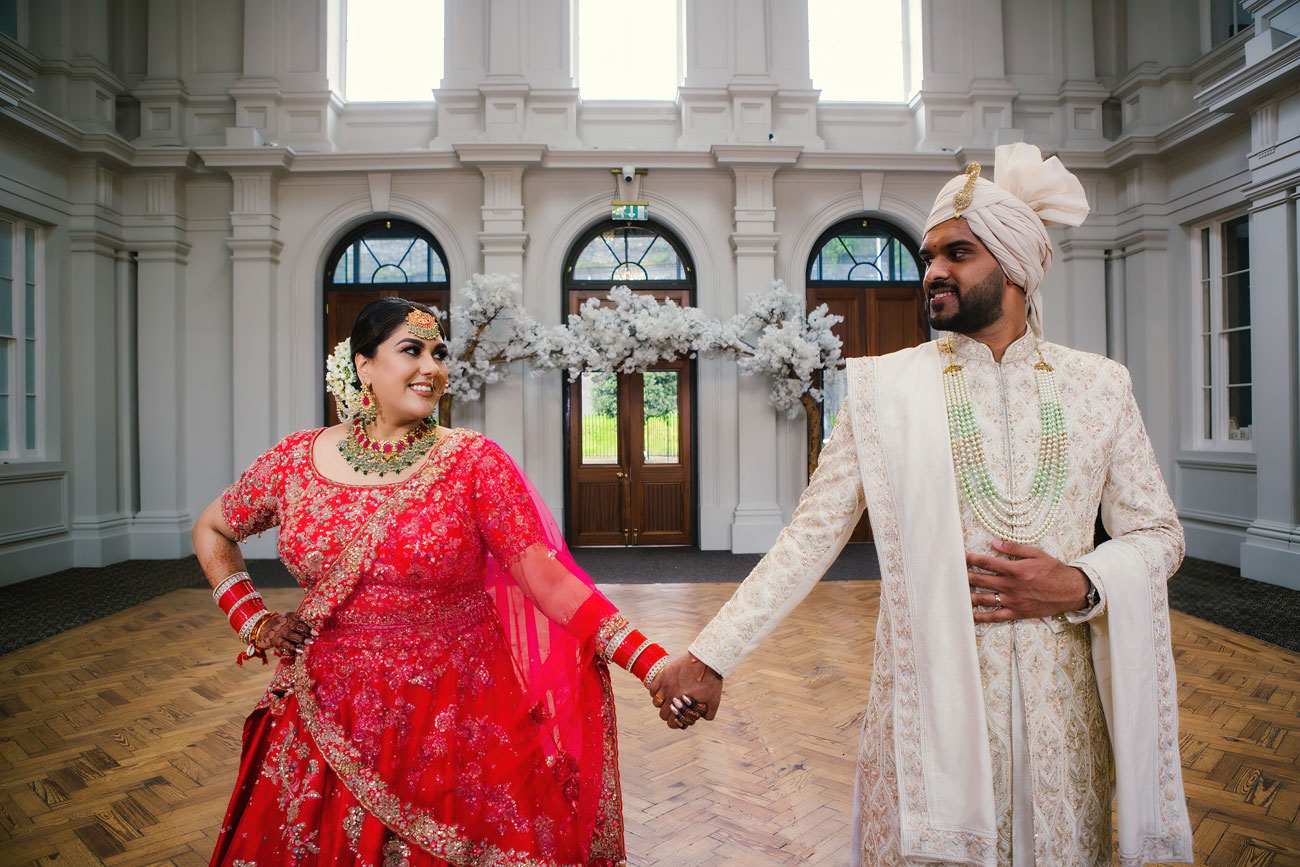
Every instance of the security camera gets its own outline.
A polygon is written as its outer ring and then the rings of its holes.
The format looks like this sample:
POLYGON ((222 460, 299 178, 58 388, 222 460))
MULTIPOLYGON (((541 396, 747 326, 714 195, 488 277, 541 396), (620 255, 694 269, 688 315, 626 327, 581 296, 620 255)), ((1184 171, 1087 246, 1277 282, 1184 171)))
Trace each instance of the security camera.
POLYGON ((631 166, 624 166, 622 170, 622 177, 624 181, 629 183, 633 181, 636 173, 635 167, 631 166))

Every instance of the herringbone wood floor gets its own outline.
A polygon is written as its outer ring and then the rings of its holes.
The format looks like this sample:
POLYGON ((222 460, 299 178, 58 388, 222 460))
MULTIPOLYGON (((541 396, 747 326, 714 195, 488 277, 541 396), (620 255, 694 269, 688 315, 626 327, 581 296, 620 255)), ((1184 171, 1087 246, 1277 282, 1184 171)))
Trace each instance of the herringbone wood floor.
MULTIPOLYGON (((233 780, 243 717, 259 695, 271 669, 234 667, 235 641, 204 590, 181 590, 0 658, 0 863, 7 865, 206 865, 233 780)), ((650 712, 643 689, 625 673, 615 672, 629 853, 634 865, 757 867, 772 864, 847 864, 854 754, 868 682, 878 585, 871 581, 821 584, 730 683, 719 719, 683 734, 666 729, 650 712)), ((1300 656, 1177 613, 1174 632, 1179 665, 1183 762, 1199 864, 1300 866, 1300 656)), ((680 648, 734 589, 734 584, 620 585, 606 590, 634 622, 671 649, 680 648)), ((292 606, 295 591, 267 591, 271 606, 292 606)))

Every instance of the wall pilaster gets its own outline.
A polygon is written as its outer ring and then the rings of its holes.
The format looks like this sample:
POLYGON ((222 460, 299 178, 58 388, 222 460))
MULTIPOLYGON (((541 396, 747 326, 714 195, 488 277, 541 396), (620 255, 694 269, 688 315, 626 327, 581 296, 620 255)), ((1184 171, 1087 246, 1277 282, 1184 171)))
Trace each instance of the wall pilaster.
POLYGON ((448 0, 445 7, 445 40, 444 77, 437 93, 438 135, 429 145, 435 149, 473 142, 546 144, 555 147, 580 147, 577 131, 579 96, 575 83, 575 23, 572 0, 495 0, 490 4, 467 0, 448 0))
POLYGON ((263 139, 303 151, 334 151, 337 146, 339 114, 342 109, 342 43, 345 39, 340 5, 345 0, 314 0, 300 3, 289 0, 244 0, 244 64, 241 76, 228 91, 235 100, 236 126, 256 129, 263 139))
POLYGON ((187 440, 182 410, 185 401, 184 374, 187 363, 185 320, 185 287, 190 246, 177 231, 170 237, 132 243, 137 252, 138 321, 139 336, 137 355, 138 408, 141 420, 139 435, 140 480, 139 509, 133 519, 132 556, 147 558, 183 557, 192 552, 188 536, 193 520, 187 509, 186 482, 187 440))
POLYGON ((1168 313, 1171 304, 1169 278, 1168 233, 1164 221, 1149 220, 1120 240, 1124 258, 1124 292, 1126 328, 1125 359, 1132 377, 1133 389, 1149 435, 1155 446, 1167 484, 1174 478, 1173 449, 1180 440, 1177 425, 1175 335, 1171 334, 1168 313))
POLYGON ((1257 465, 1261 470, 1256 477, 1257 511, 1241 547, 1241 575, 1300 590, 1300 375, 1297 371, 1300 330, 1300 297, 1297 292, 1297 202, 1300 191, 1289 184, 1253 193, 1250 213, 1251 362, 1253 419, 1252 434, 1257 465))
MULTIPOLYGON (((735 182, 734 225, 731 241, 736 263, 736 309, 747 309, 748 295, 766 291, 776 277, 776 252, 780 234, 775 231, 774 175, 782 166, 791 165, 798 159, 800 148, 775 148, 759 145, 714 147, 713 152, 719 165, 730 168, 735 182)), ((737 417, 739 430, 744 431, 744 449, 737 449, 738 475, 737 503, 731 529, 733 553, 767 552, 785 523, 778 496, 777 416, 768 399, 769 384, 761 377, 741 377, 737 384, 737 417)))
POLYGON ((1050 287, 1046 287, 1047 312, 1045 329, 1047 338, 1077 349, 1104 355, 1107 349, 1106 251, 1109 246, 1105 229, 1089 229, 1085 227, 1056 230, 1060 255, 1049 272, 1050 287))
MULTIPOLYGON (((540 165, 547 148, 541 145, 505 145, 486 144, 457 146, 457 154, 462 163, 477 167, 483 175, 482 231, 478 235, 483 255, 483 274, 523 275, 528 237, 525 227, 525 211, 523 197, 523 180, 527 169, 540 165)), ((484 397, 484 433, 495 441, 517 462, 525 466, 524 363, 518 362, 504 381, 486 387, 484 397)), ((524 307, 538 309, 525 288, 524 307)))

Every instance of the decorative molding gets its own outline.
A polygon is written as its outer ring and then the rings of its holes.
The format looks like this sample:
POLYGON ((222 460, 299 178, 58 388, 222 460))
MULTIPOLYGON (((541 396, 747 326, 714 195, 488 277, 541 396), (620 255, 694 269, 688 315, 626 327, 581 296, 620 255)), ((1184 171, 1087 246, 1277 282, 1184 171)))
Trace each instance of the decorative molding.
POLYGON ((137 261, 179 265, 183 266, 188 263, 188 256, 192 248, 191 244, 178 240, 141 240, 132 242, 131 247, 137 252, 137 261))
POLYGON ((1237 528, 1244 531, 1251 526, 1252 520, 1244 517, 1209 511, 1179 507, 1176 511, 1180 519, 1188 519, 1206 523, 1237 528))
POLYGON ((383 213, 388 210, 392 187, 392 174, 387 172, 380 173, 370 173, 367 177, 372 212, 383 213))
POLYGON ((261 148, 240 148, 210 147, 198 148, 194 150, 208 168, 225 170, 236 169, 262 169, 280 171, 289 171, 299 158, 296 152, 290 147, 269 145, 261 148))
POLYGON ((517 255, 522 256, 527 248, 528 234, 524 232, 508 233, 501 233, 484 231, 477 234, 484 255, 517 255))
POLYGON ((862 207, 864 211, 875 211, 879 209, 885 176, 883 172, 860 172, 860 183, 862 194, 862 207))
MULTIPOLYGON (((12 485, 45 482, 58 482, 60 499, 59 522, 37 525, 26 529, 0 534, 0 546, 25 540, 35 539, 68 532, 70 528, 69 517, 70 507, 68 485, 68 472, 63 470, 44 472, 0 476, 0 488, 12 485)), ((14 495, 5 493, 6 498, 14 495)))
POLYGON ((1197 456, 1184 453, 1175 457, 1175 464, 1180 468, 1239 473, 1254 475, 1258 471, 1251 452, 1251 460, 1220 457, 1197 456))
MULTIPOLYGON (((543 144, 517 143, 475 143, 471 144, 455 144, 453 149, 461 164, 476 166, 487 164, 541 165, 548 154, 549 148, 543 144)), ((608 163, 608 155, 604 159, 608 163)))
POLYGON ((542 168, 589 168, 609 171, 611 160, 621 165, 631 163, 638 168, 657 169, 715 169, 716 165, 713 155, 706 151, 647 151, 629 150, 615 151, 593 150, 567 151, 547 150, 542 162, 542 168))
POLYGON ((292 156, 287 168, 294 174, 333 173, 354 171, 359 172, 384 172, 441 171, 461 169, 461 163, 453 151, 422 151, 359 153, 297 153, 289 149, 292 156))
POLYGON ((934 172, 949 175, 959 174, 968 160, 963 159, 961 151, 923 154, 917 153, 849 153, 803 152, 794 166, 799 169, 863 172, 934 172))
POLYGON ((803 146, 784 146, 764 144, 739 144, 735 145, 713 145, 710 150, 718 166, 759 165, 776 167, 794 165, 804 150, 803 146))
POLYGON ((1277 49, 1260 62, 1246 67, 1196 94, 1194 99, 1203 106, 1214 111, 1238 112, 1246 109, 1259 98, 1260 92, 1266 89, 1275 89, 1300 81, 1300 37, 1277 49))

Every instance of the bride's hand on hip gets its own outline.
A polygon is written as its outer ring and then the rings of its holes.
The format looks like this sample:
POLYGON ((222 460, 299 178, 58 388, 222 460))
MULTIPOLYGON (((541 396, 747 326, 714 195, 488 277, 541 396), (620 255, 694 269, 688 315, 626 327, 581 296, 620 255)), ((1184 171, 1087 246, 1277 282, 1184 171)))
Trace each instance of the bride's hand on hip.
POLYGON ((260 650, 271 650, 281 656, 293 656, 302 652, 305 648, 318 633, 304 620, 294 612, 274 614, 259 632, 255 646, 260 650))

